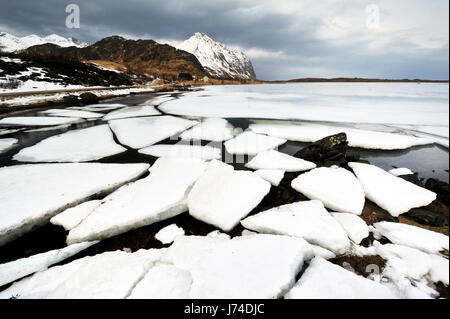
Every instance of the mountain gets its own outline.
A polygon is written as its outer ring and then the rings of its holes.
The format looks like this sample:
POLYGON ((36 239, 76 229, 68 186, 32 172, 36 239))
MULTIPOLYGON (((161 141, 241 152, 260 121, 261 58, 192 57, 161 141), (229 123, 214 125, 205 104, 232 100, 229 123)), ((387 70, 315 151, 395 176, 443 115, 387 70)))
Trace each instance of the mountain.
POLYGON ((193 54, 209 74, 210 76, 218 78, 245 79, 257 79, 250 59, 241 51, 230 49, 223 44, 215 41, 203 33, 196 33, 187 40, 176 46, 179 49, 193 54))
POLYGON ((23 54, 34 56, 50 56, 86 62, 94 63, 101 66, 111 65, 112 64, 119 70, 149 78, 155 78, 157 77, 169 80, 174 80, 178 79, 181 73, 188 73, 199 78, 204 77, 207 73, 194 55, 184 51, 179 50, 167 44, 160 44, 152 40, 131 40, 125 39, 119 36, 112 36, 103 39, 90 46, 80 48, 72 47, 61 47, 51 44, 46 44, 30 47, 22 51, 23 54))
POLYGON ((89 44, 80 41, 74 38, 65 38, 61 36, 54 34, 44 37, 40 37, 36 35, 31 35, 23 37, 17 37, 12 35, 5 32, 0 32, 0 51, 7 52, 12 52, 28 48, 32 46, 46 44, 48 43, 57 45, 61 47, 67 47, 74 46, 80 48, 89 46, 89 44))

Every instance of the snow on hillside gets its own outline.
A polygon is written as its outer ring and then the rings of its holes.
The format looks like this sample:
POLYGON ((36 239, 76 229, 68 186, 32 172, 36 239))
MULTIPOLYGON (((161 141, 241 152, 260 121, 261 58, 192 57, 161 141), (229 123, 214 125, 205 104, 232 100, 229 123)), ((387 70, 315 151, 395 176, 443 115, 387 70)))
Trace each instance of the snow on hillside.
POLYGON ((251 61, 243 52, 231 49, 220 43, 213 40, 204 33, 196 33, 187 40, 176 46, 178 49, 186 51, 195 55, 204 68, 214 77, 228 77, 238 79, 255 79, 256 77, 251 61))
POLYGON ((45 37, 41 37, 37 35, 30 35, 23 37, 17 37, 13 35, 9 34, 5 32, 0 32, 0 50, 7 52, 13 52, 19 50, 25 49, 32 46, 50 43, 57 45, 61 47, 68 47, 72 46, 81 47, 85 47, 89 45, 74 38, 65 38, 61 36, 55 34, 49 35, 45 37))

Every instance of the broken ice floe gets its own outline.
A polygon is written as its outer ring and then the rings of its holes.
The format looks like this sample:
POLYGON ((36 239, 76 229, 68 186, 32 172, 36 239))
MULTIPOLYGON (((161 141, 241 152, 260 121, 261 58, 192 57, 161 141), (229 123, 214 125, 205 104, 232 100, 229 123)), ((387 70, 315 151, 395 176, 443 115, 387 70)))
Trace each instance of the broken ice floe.
POLYGON ((410 169, 406 168, 395 168, 388 171, 389 173, 395 176, 399 176, 410 175, 414 174, 410 169))
POLYGON ((23 126, 50 126, 66 124, 71 124, 83 121, 79 118, 59 117, 53 117, 49 116, 41 117, 35 116, 37 117, 10 117, 4 118, 0 120, 0 125, 23 126))
POLYGON ((228 239, 192 236, 178 237, 163 255, 161 260, 174 266, 189 271, 192 277, 192 286, 190 290, 189 298, 275 298, 280 297, 293 285, 296 275, 302 268, 304 261, 312 257, 312 251, 310 245, 302 239, 293 237, 269 235, 254 235, 228 239))
POLYGON ((112 112, 103 117, 103 120, 107 121, 117 119, 129 118, 138 117, 152 116, 157 115, 161 115, 161 113, 152 106, 130 106, 112 112))
POLYGON ((163 228, 155 234, 155 238, 159 241, 164 244, 168 244, 172 243, 177 236, 181 236, 185 234, 185 232, 182 228, 178 227, 175 223, 170 225, 163 228))
POLYGON ((440 251, 449 250, 449 237, 440 233, 439 233, 415 226, 401 223, 387 222, 384 221, 373 224, 373 231, 376 237, 380 237, 383 236, 390 240, 392 243, 406 246, 424 251, 430 253, 438 254, 440 251))
POLYGON ((188 202, 189 214, 195 218, 206 223, 213 225, 225 231, 229 231, 235 227, 243 217, 249 214, 252 209, 256 207, 263 198, 270 190, 270 183, 264 180, 254 173, 246 171, 235 171, 232 166, 218 161, 214 160, 209 165, 205 172, 194 185, 188 197, 188 202))
POLYGON ((108 252, 88 258, 73 274, 61 283, 45 297, 49 299, 88 299, 92 298, 99 299, 119 299, 128 297, 136 285, 153 265, 155 261, 159 258, 160 252, 156 250, 141 250, 134 253, 128 253, 120 251, 108 252))
POLYGON ((96 242, 85 242, 54 250, 9 262, 8 263, 0 264, 0 286, 2 286, 39 271, 45 270, 52 265, 60 262, 95 244, 96 242))
POLYGON ((377 282, 367 279, 337 265, 331 263, 320 257, 315 257, 311 262, 297 283, 285 296, 286 299, 313 299, 317 298, 324 299, 395 299, 397 297, 391 290, 377 282))
POLYGON ((62 109, 50 109, 41 112, 39 113, 45 114, 50 116, 69 117, 76 118, 93 119, 97 119, 103 117, 103 114, 87 111, 78 110, 62 109))
POLYGON ((64 124, 62 125, 53 126, 34 129, 29 129, 24 132, 27 133, 44 132, 55 130, 62 129, 64 129, 69 127, 73 124, 64 124))
POLYGON ((326 207, 339 212, 346 212, 361 215, 365 201, 365 196, 363 188, 357 179, 350 171, 334 166, 330 168, 324 167, 314 169, 299 176, 292 181, 292 186, 296 191, 300 192, 310 199, 316 199, 321 200, 326 207))
POLYGON ((256 134, 250 131, 247 131, 224 143, 226 149, 228 153, 232 154, 243 155, 255 155, 263 151, 275 148, 285 143, 287 141, 284 139, 258 134, 256 134))
POLYGON ((157 145, 153 145, 139 150, 139 154, 140 153, 157 157, 199 158, 205 160, 211 160, 215 159, 219 160, 222 158, 221 149, 215 147, 207 146, 195 145, 173 144, 159 144, 157 145))
POLYGON ((151 268, 146 274, 144 278, 137 284, 128 298, 131 299, 188 299, 192 283, 192 278, 189 271, 167 264, 160 263, 151 268))
POLYGON ((245 228, 262 233, 285 235, 300 237, 312 244, 320 246, 339 254, 346 252, 350 247, 350 242, 345 231, 333 216, 326 211, 322 203, 316 199, 311 201, 299 202, 279 206, 248 217, 240 222, 245 228))
POLYGON ((345 127, 341 127, 312 123, 292 124, 251 124, 249 128, 256 133, 278 137, 293 141, 304 142, 314 142, 322 139, 325 137, 337 134, 342 132, 346 133, 349 146, 370 149, 379 149, 386 150, 405 149, 413 146, 431 144, 431 140, 423 138, 418 138, 413 136, 382 132, 371 131, 345 127))
POLYGON ((88 111, 99 112, 116 110, 127 106, 123 104, 91 104, 93 105, 88 105, 80 107, 71 107, 67 109, 71 109, 88 111))
POLYGON ((442 282, 443 284, 448 286, 449 274, 449 260, 434 254, 429 254, 414 248, 395 244, 388 244, 382 245, 378 242, 374 241, 373 246, 367 248, 359 247, 358 251, 358 256, 364 256, 368 255, 372 256, 377 255, 383 258, 386 262, 383 269, 375 269, 370 276, 375 280, 381 282, 402 298, 414 299, 435 298, 440 295, 435 289, 434 283, 442 282))
POLYGON ((255 175, 256 174, 265 180, 269 182, 274 186, 278 186, 281 181, 284 177, 285 171, 280 169, 260 169, 255 171, 255 175))
POLYGON ((191 186, 201 175, 206 167, 206 163, 198 159, 159 158, 150 169, 150 175, 145 178, 124 186, 105 198, 100 206, 99 206, 76 227, 69 232, 67 239, 68 244, 89 240, 103 239, 163 220, 173 217, 187 210, 186 197, 191 186))
POLYGON ((10 149, 14 147, 17 144, 18 140, 14 138, 3 138, 5 139, 0 139, 0 153, 5 152, 10 149))
POLYGON ((169 249, 140 250, 134 253, 119 251, 103 253, 95 256, 82 258, 61 266, 52 267, 19 281, 0 293, 0 298, 166 298, 275 298, 283 296, 294 284, 296 275, 302 268, 304 261, 313 257, 312 247, 302 239, 284 236, 264 235, 254 235, 230 239, 193 236, 179 236, 169 249))
POLYGON ((179 137, 184 140, 205 140, 209 141, 220 142, 228 140, 234 137, 233 130, 234 130, 233 126, 224 119, 218 118, 209 118, 202 120, 199 124, 184 132, 179 137))
POLYGON ((358 216, 354 214, 348 213, 332 213, 332 215, 339 223, 342 227, 347 233, 350 239, 357 244, 360 244, 363 239, 369 237, 369 228, 365 221, 358 216))
POLYGON ((436 199, 436 194, 424 188, 420 187, 401 178, 395 176, 374 165, 353 162, 349 164, 363 186, 366 198, 372 201, 382 208, 389 212, 392 216, 397 217, 401 214, 408 212, 412 208, 424 206, 428 205, 436 199))
POLYGON ((123 184, 136 178, 146 172, 149 166, 148 164, 101 164, 97 163, 81 164, 44 164, 20 165, 0 168, 0 227, 0 246, 45 223, 52 217, 64 210, 86 200, 95 195, 107 194, 123 184))
POLYGON ((24 130, 22 129, 0 129, 0 136, 1 136, 14 133, 24 130))
POLYGON ((113 135, 107 124, 66 132, 43 140, 33 146, 21 149, 12 159, 24 162, 83 162, 96 160, 121 153, 127 150, 114 142, 113 135))
POLYGON ((171 116, 159 116, 155 117, 144 117, 123 119, 113 120, 108 122, 120 142, 133 148, 138 149, 149 146, 177 134, 197 124, 197 121, 193 121, 171 116))
POLYGON ((93 201, 88 201, 81 204, 77 206, 70 208, 55 216, 50 219, 51 224, 62 226, 66 230, 71 230, 79 224, 97 207, 101 204, 101 200, 91 200, 93 201))
POLYGON ((377 244, 376 251, 378 255, 387 260, 387 264, 388 272, 385 268, 385 275, 396 278, 407 278, 419 281, 426 278, 435 283, 441 282, 447 286, 449 283, 449 263, 448 259, 433 254, 429 254, 414 248, 401 245, 388 244, 384 245, 377 244))
POLYGON ((251 160, 245 165, 248 168, 256 170, 261 169, 278 169, 283 170, 289 172, 295 172, 309 170, 315 168, 317 164, 298 158, 273 150, 267 150, 259 153, 251 160))

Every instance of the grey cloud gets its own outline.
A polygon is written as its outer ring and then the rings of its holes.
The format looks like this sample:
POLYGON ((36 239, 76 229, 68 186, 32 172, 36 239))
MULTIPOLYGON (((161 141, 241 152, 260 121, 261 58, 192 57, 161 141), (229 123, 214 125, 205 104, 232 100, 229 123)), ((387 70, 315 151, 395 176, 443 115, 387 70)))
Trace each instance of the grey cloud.
POLYGON ((34 1, 16 0, 0 0, 0 27, 5 26, 19 35, 56 33, 65 36, 72 36, 84 41, 94 42, 105 36, 120 34, 146 38, 184 40, 195 32, 205 32, 217 41, 246 48, 257 48, 269 51, 284 51, 284 56, 252 59, 258 77, 267 80, 317 76, 352 76, 402 78, 425 78, 448 79, 448 44, 445 48, 421 50, 414 48, 397 53, 385 54, 374 54, 358 43, 336 47, 331 42, 316 38, 314 34, 321 21, 312 18, 301 21, 294 15, 276 13, 266 10, 258 14, 249 14, 256 2, 232 0, 225 1, 183 0, 150 1, 138 0, 119 1, 103 0, 90 1, 82 0, 75 1, 47 0, 34 1), (81 29, 66 29, 64 22, 66 17, 65 6, 71 2, 79 4, 81 12, 81 29), (298 70, 306 70, 305 74, 298 70))

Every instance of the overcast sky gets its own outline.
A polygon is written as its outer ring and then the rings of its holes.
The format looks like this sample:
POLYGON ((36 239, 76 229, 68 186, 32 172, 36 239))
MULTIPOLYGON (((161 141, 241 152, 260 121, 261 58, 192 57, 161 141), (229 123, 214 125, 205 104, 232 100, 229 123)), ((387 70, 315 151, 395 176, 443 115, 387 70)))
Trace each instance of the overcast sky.
POLYGON ((361 77, 449 79, 449 0, 234 0, 129 0, 123 1, 101 0, 75 0, 71 1, 57 0, 0 0, 0 30, 19 36, 34 34, 42 36, 54 33, 64 36, 72 36, 87 42, 95 42, 103 37, 116 34, 131 38, 143 38, 173 44, 186 39, 196 32, 204 32, 215 40, 230 46, 242 49, 251 58, 258 78, 266 80, 287 79, 303 77, 361 77), (66 15, 65 8, 72 2, 80 7, 80 29, 70 29, 65 26, 66 15))

